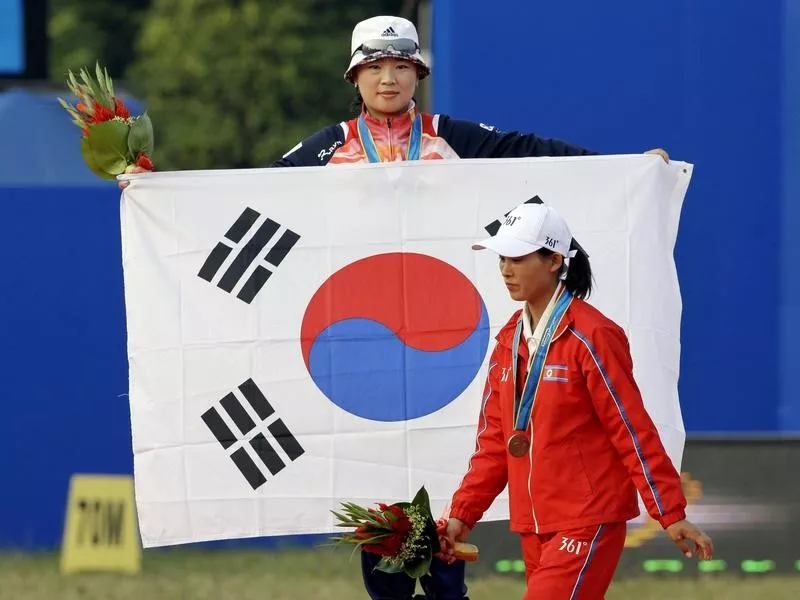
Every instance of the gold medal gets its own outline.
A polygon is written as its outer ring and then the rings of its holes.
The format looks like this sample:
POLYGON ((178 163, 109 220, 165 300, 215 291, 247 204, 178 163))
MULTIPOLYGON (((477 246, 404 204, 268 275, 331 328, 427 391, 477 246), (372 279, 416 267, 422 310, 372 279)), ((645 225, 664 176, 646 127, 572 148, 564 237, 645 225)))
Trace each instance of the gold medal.
POLYGON ((517 432, 510 437, 508 443, 508 450, 511 455, 518 458, 526 455, 530 448, 530 441, 527 435, 522 432, 517 432))

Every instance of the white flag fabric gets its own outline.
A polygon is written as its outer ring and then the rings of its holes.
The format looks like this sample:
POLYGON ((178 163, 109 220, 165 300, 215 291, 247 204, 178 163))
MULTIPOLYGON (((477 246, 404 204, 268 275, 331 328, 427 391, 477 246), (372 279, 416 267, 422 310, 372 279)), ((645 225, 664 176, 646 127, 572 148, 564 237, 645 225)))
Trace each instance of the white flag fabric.
MULTIPOLYGON (((597 285, 589 301, 624 328, 630 339, 636 374, 647 408, 676 467, 680 468, 685 436, 678 399, 681 300, 673 254, 683 200, 693 171, 690 164, 639 155, 591 157, 407 162, 377 165, 159 173, 136 176, 122 196, 121 215, 136 502, 144 547, 226 539, 336 531, 331 511, 347 500, 363 504, 409 500, 422 484, 429 490, 435 517, 442 511, 463 476, 473 449, 486 369, 495 334, 519 306, 507 296, 495 254, 470 250, 514 206, 534 198, 554 206, 568 221, 577 240, 589 253, 597 285)), ((486 514, 486 521, 509 517, 505 491, 486 514)))

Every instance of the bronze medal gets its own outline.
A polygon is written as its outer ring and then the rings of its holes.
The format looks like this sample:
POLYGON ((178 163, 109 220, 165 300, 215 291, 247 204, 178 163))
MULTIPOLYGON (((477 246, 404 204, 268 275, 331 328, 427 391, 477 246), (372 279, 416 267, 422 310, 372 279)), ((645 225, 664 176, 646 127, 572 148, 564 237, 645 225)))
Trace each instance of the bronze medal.
POLYGON ((508 443, 508 450, 511 455, 518 458, 526 455, 530 448, 530 441, 527 435, 522 432, 517 432, 510 437, 508 443))

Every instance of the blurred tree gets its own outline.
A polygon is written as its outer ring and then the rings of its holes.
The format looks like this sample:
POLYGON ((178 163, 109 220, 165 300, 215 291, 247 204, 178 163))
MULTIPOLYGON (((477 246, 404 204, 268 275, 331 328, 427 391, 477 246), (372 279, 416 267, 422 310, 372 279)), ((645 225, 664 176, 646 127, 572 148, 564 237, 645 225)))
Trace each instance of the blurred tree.
POLYGON ((128 74, 127 86, 145 101, 154 123, 156 142, 155 161, 158 169, 246 168, 264 166, 322 126, 346 119, 353 90, 342 78, 349 59, 350 34, 356 21, 378 14, 392 14, 402 8, 402 0, 154 0, 142 24, 135 62, 128 74))
POLYGON ((93 67, 98 60, 107 67, 111 76, 117 78, 123 76, 128 65, 134 57, 134 45, 141 19, 152 0, 49 0, 48 36, 49 40, 49 75, 51 80, 62 83, 68 70, 76 71, 84 66, 93 67))

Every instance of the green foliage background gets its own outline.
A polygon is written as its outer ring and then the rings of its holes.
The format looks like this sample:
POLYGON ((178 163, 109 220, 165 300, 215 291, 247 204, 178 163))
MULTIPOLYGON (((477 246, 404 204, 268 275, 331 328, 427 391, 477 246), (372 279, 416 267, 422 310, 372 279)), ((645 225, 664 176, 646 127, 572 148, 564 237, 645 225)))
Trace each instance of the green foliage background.
POLYGON ((50 0, 51 79, 62 83, 67 70, 102 63, 118 85, 144 101, 153 121, 155 133, 155 162, 158 170, 261 167, 266 165, 319 128, 349 118, 353 88, 342 79, 349 57, 351 28, 361 19, 380 14, 399 14, 408 3, 394 0, 50 0))

